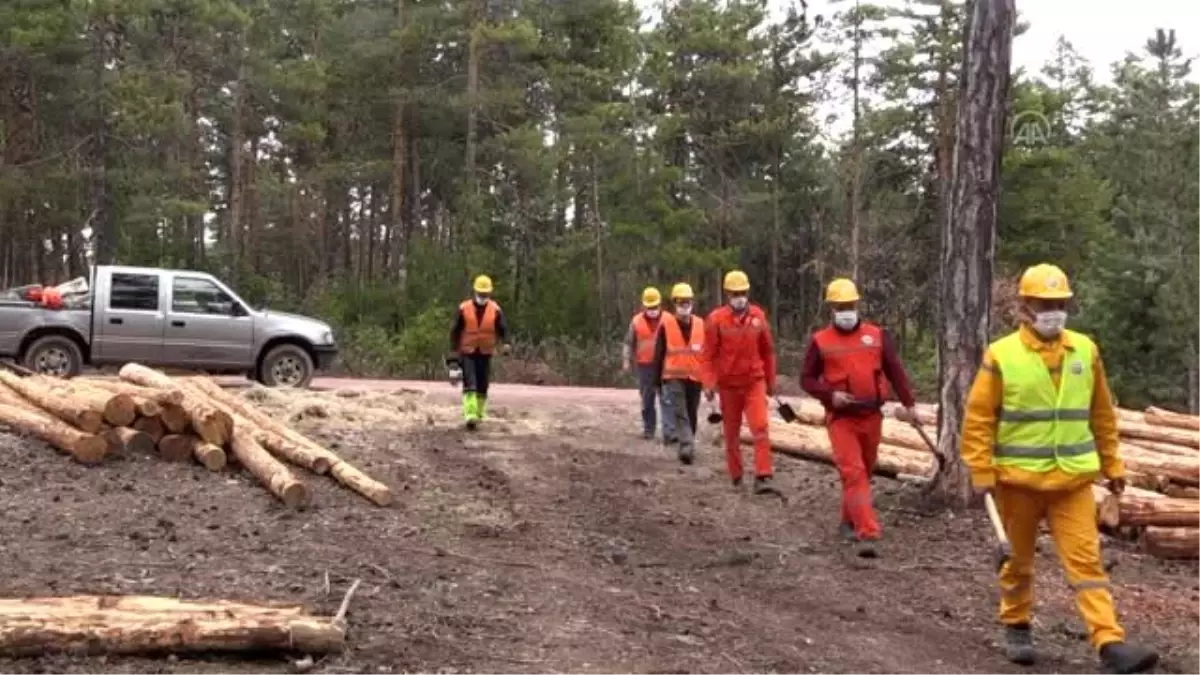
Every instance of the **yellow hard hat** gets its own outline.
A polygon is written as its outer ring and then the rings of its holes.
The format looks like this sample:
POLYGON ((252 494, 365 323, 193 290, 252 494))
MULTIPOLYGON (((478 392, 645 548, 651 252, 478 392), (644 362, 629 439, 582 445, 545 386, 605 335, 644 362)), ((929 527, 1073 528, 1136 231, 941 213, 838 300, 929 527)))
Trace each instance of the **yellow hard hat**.
POLYGON ((690 300, 694 299, 694 293, 692 288, 689 284, 681 282, 676 284, 672 289, 671 293, 671 297, 673 300, 677 299, 690 300))
POLYGON ((642 294, 642 303, 644 307, 658 307, 661 303, 661 293, 654 287, 646 287, 642 294))
POLYGON ((827 287, 825 297, 826 303, 843 303, 856 302, 860 300, 860 296, 854 282, 846 278, 839 278, 832 281, 827 287))
POLYGON ((750 283, 747 275, 743 272, 739 270, 734 270, 727 273, 724 278, 723 289, 729 292, 747 292, 750 288, 750 283))
POLYGON ((1067 299, 1073 297, 1066 274, 1059 267, 1049 264, 1039 264, 1027 269, 1020 278, 1019 287, 1019 296, 1024 297, 1046 299, 1067 299))
POLYGON ((493 283, 490 277, 485 275, 479 275, 474 279, 473 286, 474 293, 485 293, 489 294, 493 292, 493 283))

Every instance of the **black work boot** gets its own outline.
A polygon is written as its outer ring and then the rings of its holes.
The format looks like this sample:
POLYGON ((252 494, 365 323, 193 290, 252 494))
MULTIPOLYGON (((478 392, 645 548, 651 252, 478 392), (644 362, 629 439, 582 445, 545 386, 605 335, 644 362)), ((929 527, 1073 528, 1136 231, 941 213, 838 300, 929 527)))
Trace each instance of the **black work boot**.
POLYGON ((1158 660, 1158 654, 1152 649, 1123 642, 1114 642, 1102 646, 1099 651, 1100 659, 1109 672, 1116 673, 1141 673, 1151 670, 1156 664, 1158 660))
POLYGON ((855 554, 859 557, 873 559, 879 556, 877 548, 878 541, 873 539, 862 539, 857 542, 855 549, 855 554))
POLYGON ((838 531, 840 537, 847 541, 855 541, 856 539, 855 529, 852 523, 844 522, 839 524, 838 531))
POLYGON ((1028 623, 1005 625, 1005 653, 1009 661, 1021 665, 1033 665, 1036 659, 1030 627, 1028 623))
POLYGON ((755 478, 754 493, 761 495, 765 494, 780 495, 779 491, 772 485, 772 476, 761 476, 755 478))
POLYGON ((678 453, 678 458, 681 463, 685 465, 689 465, 693 463, 694 455, 694 450, 690 447, 682 447, 682 445, 678 453))
POLYGON ((739 489, 742 484, 742 477, 740 476, 731 479, 732 486, 739 489))
POLYGON ((655 435, 653 431, 644 431, 641 437, 645 440, 653 440, 655 435))

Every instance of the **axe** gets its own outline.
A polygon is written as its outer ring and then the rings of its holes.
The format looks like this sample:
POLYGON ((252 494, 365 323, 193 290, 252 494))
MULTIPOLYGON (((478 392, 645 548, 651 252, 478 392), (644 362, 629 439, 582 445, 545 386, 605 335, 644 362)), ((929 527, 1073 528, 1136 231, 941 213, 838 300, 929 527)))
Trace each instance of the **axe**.
POLYGON ((998 541, 996 557, 997 559, 997 572, 1003 569, 1004 564, 1010 560, 1011 556, 1011 546, 1006 534, 991 492, 987 492, 984 496, 985 506, 988 516, 998 541))

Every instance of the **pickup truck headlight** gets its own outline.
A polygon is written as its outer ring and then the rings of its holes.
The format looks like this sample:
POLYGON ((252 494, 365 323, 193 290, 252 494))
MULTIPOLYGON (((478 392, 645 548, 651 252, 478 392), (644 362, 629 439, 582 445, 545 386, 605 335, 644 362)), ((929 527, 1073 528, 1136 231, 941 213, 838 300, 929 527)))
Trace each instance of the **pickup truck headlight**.
POLYGON ((321 343, 325 345, 330 345, 334 344, 334 339, 332 331, 324 331, 321 336, 321 343))

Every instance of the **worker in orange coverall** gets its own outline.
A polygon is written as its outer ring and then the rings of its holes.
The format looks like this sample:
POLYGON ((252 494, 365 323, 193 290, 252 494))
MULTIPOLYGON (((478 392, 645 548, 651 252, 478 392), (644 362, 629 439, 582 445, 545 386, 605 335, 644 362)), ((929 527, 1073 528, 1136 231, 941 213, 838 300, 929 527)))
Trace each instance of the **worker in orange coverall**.
POLYGON ((706 399, 711 401, 719 390, 728 473, 734 486, 740 486, 743 474, 740 446, 740 430, 744 416, 753 437, 755 484, 755 494, 779 494, 772 485, 773 465, 768 429, 768 398, 775 395, 776 379, 776 361, 773 341, 765 312, 748 300, 750 284, 746 273, 734 270, 726 274, 723 283, 727 303, 711 312, 705 321, 705 343, 701 358, 702 379, 706 399))
POLYGON ((1059 558, 1094 647, 1106 669, 1118 673, 1142 673, 1154 667, 1158 658, 1154 650, 1125 642, 1101 558, 1092 482, 1101 476, 1107 478, 1109 490, 1118 496, 1125 488, 1125 468, 1119 454, 1118 420, 1097 345, 1086 335, 1065 329, 1068 301, 1073 295, 1066 276, 1057 266, 1042 264, 1027 269, 1019 281, 1020 328, 988 346, 966 402, 960 450, 976 491, 993 495, 1011 545, 1011 557, 1000 570, 1000 620, 1005 627, 1006 654, 1012 662, 1028 665, 1036 660, 1031 631, 1034 561, 1040 521, 1047 520, 1059 558))
POLYGON ((870 557, 877 555, 873 543, 881 537, 881 528, 872 505, 870 479, 877 459, 883 420, 881 408, 891 383, 905 409, 904 418, 915 419, 915 401, 907 375, 887 333, 878 326, 861 320, 857 306, 860 296, 853 282, 848 279, 836 279, 827 286, 825 300, 832 313, 832 323, 813 334, 804 359, 801 380, 802 389, 822 403, 826 410, 826 425, 836 466, 842 483, 841 532, 846 539, 859 541, 859 556, 870 557))

